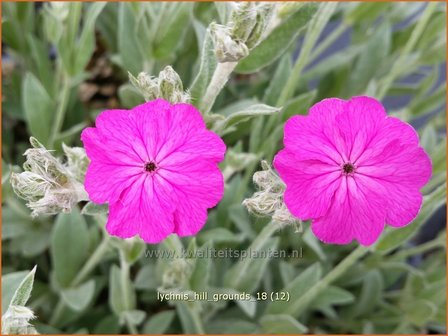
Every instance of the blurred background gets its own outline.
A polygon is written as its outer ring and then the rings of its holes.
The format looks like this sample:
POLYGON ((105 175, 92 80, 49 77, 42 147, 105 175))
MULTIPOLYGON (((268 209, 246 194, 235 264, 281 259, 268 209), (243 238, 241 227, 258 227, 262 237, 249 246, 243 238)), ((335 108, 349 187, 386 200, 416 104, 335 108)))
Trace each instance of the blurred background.
POLYGON ((146 251, 169 249, 168 243, 146 246, 137 241, 123 242, 106 237, 102 229, 104 221, 81 211, 85 202, 70 214, 32 218, 25 202, 14 194, 9 181, 10 173, 21 171, 30 136, 34 136, 56 156, 62 156, 62 145, 82 146, 79 137, 83 128, 94 124, 96 115, 104 109, 130 108, 145 101, 139 92, 128 82, 128 72, 136 76, 143 71, 155 77, 169 64, 179 74, 185 89, 190 88, 200 69, 207 40, 207 27, 211 22, 226 23, 227 13, 233 8, 231 3, 194 2, 164 3, 6 3, 2 2, 2 313, 6 311, 18 283, 37 264, 33 290, 28 305, 38 317, 32 322, 40 333, 440 333, 446 333, 446 201, 446 5, 442 2, 431 5, 423 2, 339 3, 324 26, 311 16, 301 27, 294 18, 308 4, 278 3, 273 31, 281 36, 268 59, 259 63, 251 54, 241 61, 213 106, 212 112, 225 116, 259 103, 275 106, 296 62, 303 65, 293 95, 283 104, 280 116, 261 116, 240 123, 223 134, 229 152, 221 165, 226 177, 226 194, 219 205, 210 211, 208 223, 197 236, 175 241, 185 248, 195 250, 207 247, 247 249, 270 220, 251 216, 240 203, 255 192, 251 175, 260 168, 260 160, 271 162, 273 155, 282 147, 283 123, 290 115, 305 114, 312 104, 326 97, 346 98, 363 94, 372 95, 383 102, 389 113, 411 123, 419 132, 421 143, 433 160, 433 178, 424 189, 425 203, 418 218, 405 229, 386 232, 375 247, 307 305, 295 307, 296 302, 355 248, 356 244, 345 246, 327 246, 314 238, 306 222, 302 233, 288 226, 263 242, 263 249, 302 250, 303 257, 249 260, 240 280, 236 282, 225 276, 243 268, 236 258, 169 260, 147 256, 146 251), (156 299, 159 288, 175 291, 207 291, 211 293, 249 292, 255 299, 258 293, 289 291, 292 303, 275 303, 267 301, 161 302, 156 299))

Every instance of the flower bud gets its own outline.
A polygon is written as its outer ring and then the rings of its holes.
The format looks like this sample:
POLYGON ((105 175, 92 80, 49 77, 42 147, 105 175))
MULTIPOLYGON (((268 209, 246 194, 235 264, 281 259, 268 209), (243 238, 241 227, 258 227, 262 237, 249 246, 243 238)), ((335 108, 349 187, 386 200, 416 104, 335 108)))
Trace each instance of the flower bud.
POLYGON ((254 48, 257 44, 263 40, 268 32, 268 29, 271 24, 274 14, 276 7, 274 4, 268 3, 263 3, 258 5, 256 9, 256 23, 253 28, 250 35, 246 41, 246 46, 250 49, 254 48))
POLYGON ((65 28, 67 18, 69 14, 70 8, 70 4, 67 2, 45 2, 44 7, 43 15, 46 17, 43 21, 43 29, 48 40, 53 43, 56 44, 60 38, 65 28))
POLYGON ((130 81, 133 85, 142 95, 146 101, 150 101, 155 99, 160 98, 160 94, 159 90, 158 79, 149 75, 144 72, 140 72, 136 79, 131 73, 128 73, 130 81))
POLYGON ((242 42, 238 40, 233 39, 231 33, 231 28, 221 25, 215 23, 211 23, 209 28, 214 45, 215 52, 218 62, 222 63, 233 62, 237 62, 248 55, 249 51, 246 45, 242 42))
POLYGON ((141 93, 146 101, 150 101, 158 98, 162 98, 173 104, 180 103, 187 103, 190 101, 190 97, 188 93, 183 91, 183 85, 179 75, 175 72, 171 66, 168 66, 160 72, 158 77, 154 77, 142 72, 136 78, 131 74, 129 72, 129 78, 134 87, 141 93))
POLYGON ((301 225, 301 221, 292 215, 288 210, 283 200, 285 185, 278 175, 274 172, 270 166, 266 161, 262 161, 261 165, 264 170, 254 173, 253 180, 260 190, 255 192, 252 197, 244 200, 243 203, 251 213, 263 217, 272 217, 272 221, 280 227, 291 225, 301 225))
POLYGON ((162 289, 178 289, 187 288, 188 281, 192 272, 192 267, 191 263, 187 260, 183 258, 177 258, 172 260, 165 270, 162 279, 162 289))
POLYGON ((183 85, 179 75, 175 72, 171 66, 166 66, 164 70, 159 73, 159 79, 158 77, 159 84, 159 88, 160 96, 166 100, 172 103, 181 103, 188 102, 189 98, 188 94, 183 91, 183 85))
POLYGON ((67 158, 67 168, 70 172, 79 182, 84 183, 85 176, 89 162, 89 160, 87 156, 84 148, 80 147, 69 147, 62 143, 63 150, 67 158))
POLYGON ((236 40, 240 41, 245 42, 250 35, 256 23, 257 13, 255 9, 255 4, 252 2, 244 2, 240 3, 236 3, 235 8, 232 13, 231 21, 230 25, 232 26, 231 32, 231 36, 236 40))
MULTIPOLYGON (((57 159, 40 143, 34 138, 30 138, 30 142, 33 147, 25 151, 24 155, 27 159, 23 166, 25 172, 19 173, 11 173, 11 184, 15 193, 20 197, 28 201, 27 206, 32 210, 32 216, 36 216, 40 214, 55 214, 61 212, 69 212, 75 204, 82 200, 87 200, 88 198, 82 183, 79 179, 82 179, 82 173, 78 174, 73 173, 75 168, 74 164, 75 156, 70 157, 72 167, 63 164, 57 159)), ((74 152, 80 153, 75 148, 74 152)))
POLYGON ((15 334, 39 334, 36 330, 30 323, 31 320, 35 318, 35 316, 32 310, 24 306, 11 305, 2 317, 2 335, 15 334))

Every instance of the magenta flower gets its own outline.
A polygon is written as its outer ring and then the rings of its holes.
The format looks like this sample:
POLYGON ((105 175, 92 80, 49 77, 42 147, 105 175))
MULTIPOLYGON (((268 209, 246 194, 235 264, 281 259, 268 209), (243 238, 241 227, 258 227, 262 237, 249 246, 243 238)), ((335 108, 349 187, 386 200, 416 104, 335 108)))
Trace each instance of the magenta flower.
POLYGON ((109 203, 109 216, 106 228, 110 234, 123 238, 128 238, 138 234, 147 243, 157 243, 173 232, 181 236, 195 235, 203 226, 207 218, 207 209, 215 206, 222 197, 224 188, 223 177, 217 164, 223 160, 226 148, 222 140, 214 133, 207 130, 202 117, 194 106, 187 104, 178 104, 172 105, 160 98, 128 110, 110 110, 102 112, 96 119, 96 127, 84 129, 81 136, 88 156, 91 161, 85 179, 85 187, 92 201, 96 203, 109 203))
POLYGON ((419 190, 427 183, 431 175, 431 165, 430 158, 419 145, 417 133, 412 127, 396 118, 387 116, 383 107, 377 100, 367 97, 355 97, 347 101, 334 98, 324 100, 311 107, 308 116, 295 116, 289 119, 285 126, 284 144, 285 148, 275 156, 274 165, 287 186, 284 197, 286 205, 291 213, 302 220, 312 219, 312 232, 325 243, 346 244, 356 239, 363 245, 371 245, 376 241, 386 224, 396 227, 402 227, 410 223, 416 216, 421 206, 422 196, 419 190))

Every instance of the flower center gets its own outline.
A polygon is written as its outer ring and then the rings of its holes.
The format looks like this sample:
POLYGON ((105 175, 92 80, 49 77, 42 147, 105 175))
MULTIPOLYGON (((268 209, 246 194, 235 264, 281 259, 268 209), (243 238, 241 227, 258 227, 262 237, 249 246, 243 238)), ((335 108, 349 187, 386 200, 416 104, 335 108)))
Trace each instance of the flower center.
POLYGON ((155 163, 151 161, 152 162, 149 162, 145 163, 144 170, 147 172, 152 172, 156 170, 157 168, 156 164, 155 163))
POLYGON ((355 169, 354 165, 353 164, 348 162, 349 163, 345 163, 342 168, 344 173, 347 175, 354 173, 355 169))

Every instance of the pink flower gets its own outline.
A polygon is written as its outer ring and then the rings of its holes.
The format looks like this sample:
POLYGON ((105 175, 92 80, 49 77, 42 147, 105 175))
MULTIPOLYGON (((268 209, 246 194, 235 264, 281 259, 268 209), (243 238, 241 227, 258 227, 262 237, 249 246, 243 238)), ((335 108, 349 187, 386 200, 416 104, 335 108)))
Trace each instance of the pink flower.
POLYGON ((215 206, 222 197, 224 186, 223 177, 217 164, 223 160, 226 148, 222 140, 214 133, 207 130, 201 115, 191 104, 178 104, 172 105, 163 99, 158 99, 138 106, 130 110, 108 110, 103 112, 96 118, 96 128, 88 128, 83 131, 81 137, 90 161, 85 180, 85 187, 92 201, 96 203, 109 203, 109 216, 106 228, 110 234, 123 238, 128 238, 138 234, 147 243, 158 243, 173 232, 181 236, 195 235, 203 226, 207 218, 207 209, 215 206))
POLYGON ((431 175, 431 163, 429 157, 419 145, 417 133, 412 127, 396 118, 387 116, 383 107, 377 100, 369 97, 355 97, 347 101, 334 98, 324 100, 311 107, 308 116, 295 116, 289 119, 285 126, 284 144, 285 148, 276 155, 273 164, 286 184, 284 200, 291 213, 302 220, 312 219, 312 230, 319 239, 326 243, 347 244, 356 239, 363 245, 371 245, 376 241, 386 224, 396 227, 402 227, 410 223, 416 216, 421 206, 422 196, 419 190, 427 183, 431 175))

